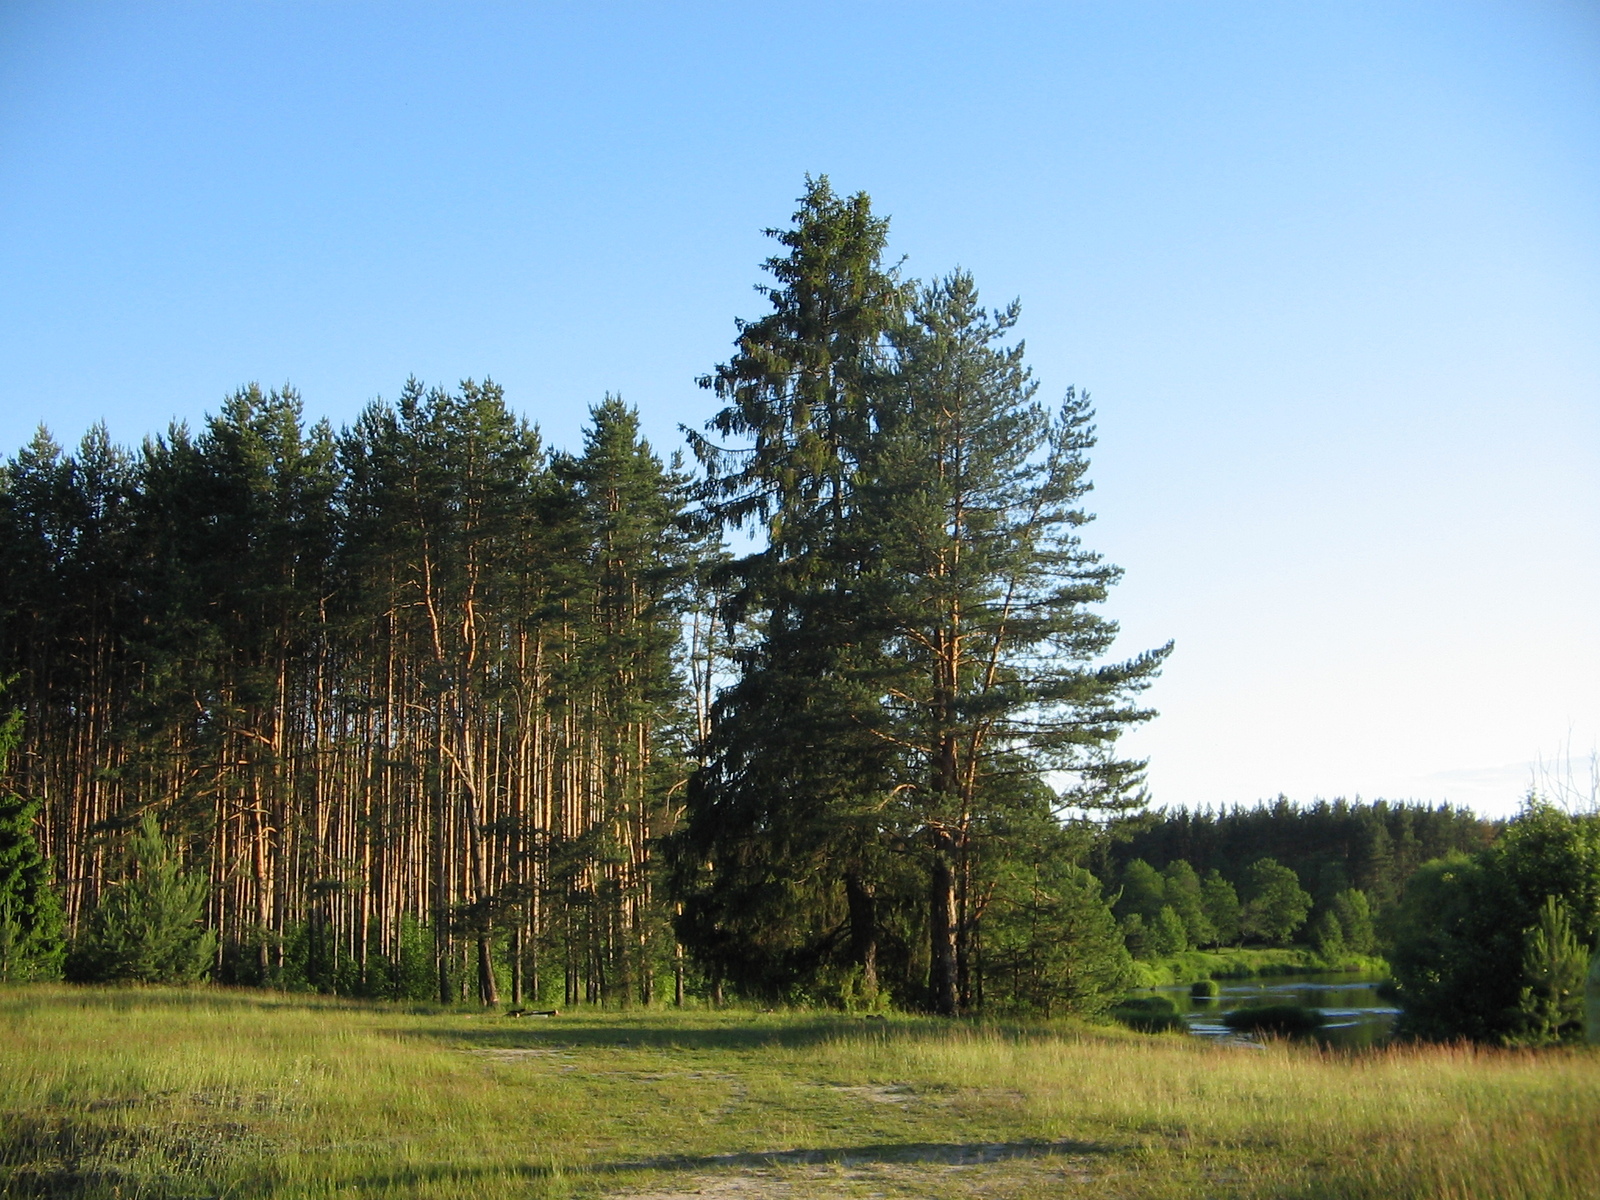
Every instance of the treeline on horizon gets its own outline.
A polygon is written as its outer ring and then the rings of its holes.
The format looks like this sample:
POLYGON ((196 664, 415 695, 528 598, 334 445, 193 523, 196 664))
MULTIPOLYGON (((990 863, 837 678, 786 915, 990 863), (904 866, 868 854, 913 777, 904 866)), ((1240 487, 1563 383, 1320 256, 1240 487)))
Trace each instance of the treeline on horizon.
POLYGON ((1344 952, 1365 955, 1390 949, 1392 927, 1408 880, 1425 863, 1486 850, 1505 827, 1454 805, 1318 800, 1302 807, 1281 796, 1273 801, 1218 810, 1161 809, 1127 817, 1111 827, 1092 855, 1096 873, 1119 886, 1114 906, 1130 949, 1139 957, 1157 958, 1187 949, 1236 945, 1246 940, 1287 945, 1292 940, 1311 945, 1331 961, 1344 952))
POLYGON ((1489 846, 1504 823, 1483 819, 1461 806, 1374 801, 1320 800, 1301 806, 1280 795, 1274 801, 1217 810, 1162 809, 1124 821, 1098 852, 1097 861, 1107 878, 1118 878, 1132 860, 1142 860, 1159 870, 1178 860, 1187 861, 1201 876, 1214 869, 1230 880, 1240 880, 1249 865, 1265 857, 1289 867, 1320 906, 1349 887, 1361 889, 1376 907, 1389 908, 1399 901, 1406 882, 1421 864, 1456 853, 1472 853, 1489 846))
POLYGON ((636 413, 614 397, 592 407, 581 451, 551 451, 490 382, 431 389, 415 382, 341 431, 306 423, 294 392, 243 388, 195 432, 178 426, 129 452, 95 429, 69 454, 42 433, 0 473, 0 676, 10 679, 0 704, 21 714, 5 782, 21 798, 0 819, 34 827, 81 976, 106 960, 111 914, 141 879, 161 879, 171 909, 192 879, 210 977, 226 982, 381 996, 648 1003, 689 994, 964 1010, 1104 1011, 1131 978, 1121 882, 1133 860, 1243 878, 1263 856, 1289 864, 1319 906, 1354 888, 1389 906, 1422 860, 1486 845, 1493 829, 1460 809, 1337 804, 1144 817, 1143 764, 1117 754, 1119 735, 1155 714, 1137 704, 1171 646, 1108 662, 1116 625, 1098 612, 1120 573, 1081 542, 1093 425, 1086 396, 1043 406, 1012 332, 1017 308, 983 309, 969 275, 918 284, 884 266, 887 226, 862 195, 841 197, 814 180, 768 263, 770 312, 739 323, 734 355, 701 380, 725 406, 688 444, 698 471, 664 460, 641 438, 636 413), (755 548, 730 554, 729 531, 744 530, 755 548))

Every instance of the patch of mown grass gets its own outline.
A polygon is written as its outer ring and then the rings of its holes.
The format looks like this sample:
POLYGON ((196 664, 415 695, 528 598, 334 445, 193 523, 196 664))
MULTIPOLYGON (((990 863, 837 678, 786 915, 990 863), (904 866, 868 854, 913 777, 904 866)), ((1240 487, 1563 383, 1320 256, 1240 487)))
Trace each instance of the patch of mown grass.
POLYGON ((1357 1055, 1280 1042, 1252 1050, 1068 1024, 961 1024, 904 1016, 869 1022, 834 1014, 730 1011, 579 1012, 547 1021, 245 992, 36 988, 0 988, 0 1194, 97 1197, 302 1197, 777 1196, 997 1196, 1480 1197, 1552 1200, 1600 1195, 1600 1058, 1585 1049, 1542 1053, 1404 1047, 1357 1055))

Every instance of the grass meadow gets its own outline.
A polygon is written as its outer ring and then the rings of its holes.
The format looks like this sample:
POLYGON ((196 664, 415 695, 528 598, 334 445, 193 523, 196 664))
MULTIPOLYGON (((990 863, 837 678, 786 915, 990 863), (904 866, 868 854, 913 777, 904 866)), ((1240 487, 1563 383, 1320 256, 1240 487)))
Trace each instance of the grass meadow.
POLYGON ((0 1195, 160 1197, 739 1197, 1402 1197, 1552 1200, 1600 1197, 1600 1055, 1586 1049, 1531 1053, 1436 1046, 1344 1055, 1309 1045, 1215 1046, 1182 1035, 1146 1036, 1097 1027, 972 1025, 893 1015, 882 1022, 829 1014, 726 1010, 584 1011, 545 1020, 242 991, 31 987, 0 987, 0 1195))

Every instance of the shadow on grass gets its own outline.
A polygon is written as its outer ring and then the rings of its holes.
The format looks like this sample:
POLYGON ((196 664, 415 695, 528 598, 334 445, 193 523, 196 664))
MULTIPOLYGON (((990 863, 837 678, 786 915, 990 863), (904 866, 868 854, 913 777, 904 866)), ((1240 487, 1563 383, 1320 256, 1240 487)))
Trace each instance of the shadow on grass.
POLYGON ((435 1005, 409 1004, 311 993, 201 985, 189 987, 152 986, 132 984, 35 984, 0 987, 0 1011, 25 1012, 70 1006, 86 1010, 114 1010, 224 1011, 230 1008, 266 1011, 311 1011, 323 1013, 333 1010, 435 1016, 452 1010, 435 1005))
POLYGON ((821 1015, 814 1017, 786 1017, 774 1020, 726 1018, 703 1024, 694 1021, 672 1022, 578 1019, 569 1024, 559 1019, 546 1022, 505 1022, 472 1027, 458 1025, 418 1027, 392 1031, 401 1038, 422 1038, 479 1049, 630 1049, 722 1052, 774 1048, 804 1048, 842 1037, 915 1038, 939 1035, 923 1025, 867 1022, 842 1016, 821 1015))
POLYGON ((444 1183, 461 1183, 494 1175, 536 1180, 560 1176, 575 1181, 588 1177, 652 1172, 699 1173, 822 1165, 856 1167, 882 1164, 956 1166, 979 1166, 1007 1160, 1110 1154, 1113 1148, 1094 1143, 1062 1140, 987 1143, 917 1142, 688 1156, 664 1156, 624 1161, 569 1165, 561 1168, 531 1164, 474 1167, 435 1164, 367 1174, 347 1181, 355 1189, 397 1189, 444 1183))
POLYGON ((692 1171, 798 1165, 832 1165, 857 1166, 883 1163, 907 1164, 978 1165, 1012 1159, 1111 1153, 1109 1146, 1068 1140, 973 1143, 920 1142, 908 1143, 882 1143, 859 1146, 697 1156, 671 1156, 591 1167, 591 1172, 613 1172, 655 1170, 692 1171))

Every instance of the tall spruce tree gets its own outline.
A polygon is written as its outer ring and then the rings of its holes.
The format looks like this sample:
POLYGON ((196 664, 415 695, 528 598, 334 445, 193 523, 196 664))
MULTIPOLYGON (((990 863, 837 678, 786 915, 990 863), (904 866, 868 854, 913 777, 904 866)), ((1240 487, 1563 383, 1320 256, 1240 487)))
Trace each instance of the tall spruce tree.
POLYGON ((716 709, 704 766, 694 781, 683 857, 697 878, 683 928, 704 959, 761 987, 811 977, 845 943, 850 961, 868 977, 875 969, 885 900, 920 874, 921 909, 902 930, 921 929, 928 983, 900 991, 948 1014, 974 1002, 972 945, 983 905, 983 852, 1004 853, 999 830, 1058 809, 1109 811, 1138 803, 1141 765, 1111 752, 1120 730, 1151 715, 1131 702, 1158 670, 1165 648, 1116 664, 1099 663, 1117 628, 1093 612, 1119 574, 1079 543, 1091 413, 1074 393, 1057 416, 1036 405, 1021 346, 1003 346, 1017 311, 985 312, 964 273, 914 293, 880 266, 886 229, 861 195, 841 202, 823 180, 810 184, 791 230, 776 233, 791 254, 770 260, 772 314, 741 326, 740 353, 706 381, 729 401, 709 431, 750 444, 730 447, 692 438, 708 471, 708 511, 729 525, 759 520, 765 545, 734 565, 734 612, 759 630, 716 709), (1059 797, 1035 786, 1046 775, 1065 784, 1059 797))
POLYGON ((809 180, 791 229, 767 231, 788 250, 764 264, 776 282, 764 290, 773 310, 758 320, 740 323, 736 355, 701 382, 725 402, 707 432, 743 445, 726 446, 691 432, 690 443, 706 471, 705 501, 713 521, 749 530, 762 540, 758 549, 730 563, 728 617, 752 624, 755 638, 736 653, 737 678, 715 704, 702 767, 693 780, 679 859, 688 896, 679 929, 709 969, 754 990, 779 991, 813 981, 829 960, 851 958, 869 990, 875 990, 880 922, 876 892, 885 871, 882 806, 890 747, 870 737, 865 718, 875 699, 860 677, 860 658, 873 652, 853 584, 870 569, 870 548, 859 541, 856 481, 873 429, 873 387, 883 370, 887 332, 898 319, 904 290, 882 261, 888 222, 873 215, 866 194, 838 197, 825 178, 809 180))

